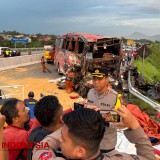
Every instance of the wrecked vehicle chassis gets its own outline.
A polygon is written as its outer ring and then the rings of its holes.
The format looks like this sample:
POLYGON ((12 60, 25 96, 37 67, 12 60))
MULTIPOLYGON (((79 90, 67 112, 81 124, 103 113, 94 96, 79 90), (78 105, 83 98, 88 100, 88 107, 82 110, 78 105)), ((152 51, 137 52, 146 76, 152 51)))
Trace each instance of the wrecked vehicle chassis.
POLYGON ((72 83, 73 83, 74 90, 79 92, 82 97, 86 97, 87 90, 91 88, 92 87, 91 76, 92 69, 95 67, 103 67, 107 68, 109 73, 109 77, 115 82, 116 81, 120 83, 120 66, 122 59, 122 41, 120 38, 114 37, 103 36, 86 34, 82 33, 70 33, 65 35, 64 35, 57 38, 56 43, 56 54, 55 63, 57 69, 58 67, 58 72, 63 74, 65 75, 67 70, 69 69, 74 71, 75 73, 75 78, 74 78, 72 83), (79 69, 77 71, 77 67, 78 65, 79 69), (81 95, 82 91, 84 95, 81 95))

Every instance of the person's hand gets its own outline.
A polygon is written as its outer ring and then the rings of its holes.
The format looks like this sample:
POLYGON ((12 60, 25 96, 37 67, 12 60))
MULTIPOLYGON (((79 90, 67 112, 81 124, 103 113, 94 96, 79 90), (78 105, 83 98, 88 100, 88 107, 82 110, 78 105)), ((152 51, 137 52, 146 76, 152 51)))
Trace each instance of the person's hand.
POLYGON ((99 111, 101 109, 96 106, 90 105, 85 105, 85 108, 94 109, 95 111, 99 111))
POLYGON ((6 118, 5 116, 0 113, 0 129, 3 129, 6 118))
POLYGON ((87 103, 87 99, 81 97, 81 99, 80 97, 78 103, 81 104, 86 105, 87 103))
POLYGON ((122 106, 117 109, 114 109, 114 111, 118 113, 122 119, 121 122, 115 123, 116 126, 127 127, 131 128, 133 130, 139 127, 140 126, 138 122, 132 114, 126 107, 122 105, 122 106))

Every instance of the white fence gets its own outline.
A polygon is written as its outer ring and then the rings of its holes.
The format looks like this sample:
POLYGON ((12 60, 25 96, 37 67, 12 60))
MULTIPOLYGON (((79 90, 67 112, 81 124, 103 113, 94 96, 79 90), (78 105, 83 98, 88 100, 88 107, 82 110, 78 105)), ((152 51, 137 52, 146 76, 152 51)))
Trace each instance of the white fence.
POLYGON ((24 98, 24 86, 22 85, 15 85, 13 86, 0 86, 0 90, 1 94, 0 95, 0 99, 13 98, 13 97, 19 99, 23 100, 24 98))

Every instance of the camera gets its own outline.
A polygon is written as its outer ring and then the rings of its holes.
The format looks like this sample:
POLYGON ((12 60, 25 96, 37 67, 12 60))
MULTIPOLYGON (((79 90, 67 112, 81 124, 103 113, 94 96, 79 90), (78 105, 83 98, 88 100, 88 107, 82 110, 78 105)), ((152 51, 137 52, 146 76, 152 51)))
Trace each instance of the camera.
POLYGON ((81 108, 84 108, 84 104, 82 104, 74 102, 74 110, 81 108))
POLYGON ((105 122, 120 122, 120 117, 115 111, 111 110, 100 110, 100 113, 105 120, 105 122))

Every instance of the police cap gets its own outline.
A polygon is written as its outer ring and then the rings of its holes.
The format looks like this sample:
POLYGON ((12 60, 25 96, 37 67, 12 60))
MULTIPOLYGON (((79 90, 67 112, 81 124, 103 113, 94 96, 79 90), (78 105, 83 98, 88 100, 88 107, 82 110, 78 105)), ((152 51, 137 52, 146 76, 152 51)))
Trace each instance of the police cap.
POLYGON ((101 67, 103 68, 93 68, 92 74, 91 72, 92 77, 100 77, 98 78, 108 77, 108 72, 107 68, 101 67))

